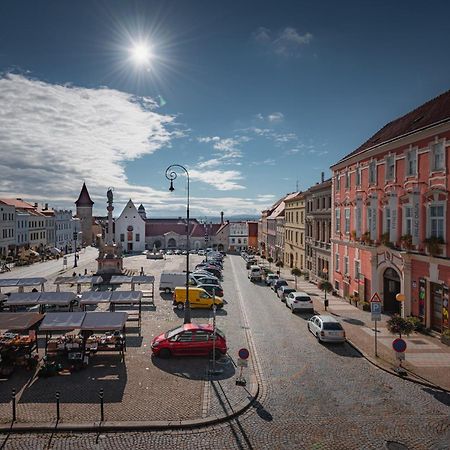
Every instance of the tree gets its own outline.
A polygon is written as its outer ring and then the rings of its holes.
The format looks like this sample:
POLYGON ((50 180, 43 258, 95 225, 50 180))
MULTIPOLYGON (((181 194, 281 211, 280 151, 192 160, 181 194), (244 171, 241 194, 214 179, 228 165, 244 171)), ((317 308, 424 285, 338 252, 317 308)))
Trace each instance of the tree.
POLYGON ((401 317, 400 315, 396 314, 386 322, 387 329, 393 334, 399 334, 400 338, 402 337, 402 334, 409 336, 414 330, 414 324, 410 321, 401 317))
POLYGON ((297 291, 297 277, 302 275, 302 271, 296 267, 295 267, 291 270, 291 274, 295 277, 295 288, 297 291))
POLYGON ((333 289, 333 287, 331 283, 325 280, 323 280, 318 283, 318 288, 323 291, 324 291, 325 294, 324 299, 324 303, 325 311, 327 310, 328 304, 327 297, 327 293, 330 293, 333 289))
POLYGON ((272 257, 268 257, 267 260, 269 263, 269 271, 271 268, 271 263, 273 263, 273 261, 274 261, 272 257))
POLYGON ((280 269, 283 268, 284 264, 281 260, 278 260, 275 265, 276 265, 277 268, 278 266, 278 274, 280 273, 280 269))

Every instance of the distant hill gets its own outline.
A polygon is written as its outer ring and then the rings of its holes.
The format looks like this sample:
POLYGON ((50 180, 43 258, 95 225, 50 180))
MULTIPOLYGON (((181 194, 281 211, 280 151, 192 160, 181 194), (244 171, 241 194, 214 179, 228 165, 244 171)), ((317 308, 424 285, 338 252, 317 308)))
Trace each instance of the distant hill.
MULTIPOLYGON (((258 221, 260 217, 261 216, 253 215, 233 215, 229 216, 225 216, 224 218, 224 222, 225 221, 229 220, 230 222, 241 221, 258 221)), ((201 222, 205 221, 215 223, 220 223, 221 218, 219 217, 221 216, 201 216, 199 217, 192 217, 192 219, 196 219, 201 222)), ((155 217, 153 216, 150 218, 155 219, 160 219, 175 218, 173 217, 155 217)))

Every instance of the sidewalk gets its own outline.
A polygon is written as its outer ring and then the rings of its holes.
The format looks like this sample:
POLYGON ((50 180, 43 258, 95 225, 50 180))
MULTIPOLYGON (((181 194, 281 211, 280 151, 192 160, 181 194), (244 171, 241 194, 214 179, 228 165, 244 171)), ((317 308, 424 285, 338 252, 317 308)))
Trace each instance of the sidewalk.
MULTIPOLYGON (((375 337, 374 324, 371 320, 371 313, 359 309, 344 299, 328 294, 329 306, 326 312, 324 306, 324 293, 314 284, 304 280, 303 277, 297 277, 297 290, 309 293, 313 299, 315 311, 319 314, 331 314, 337 317, 344 327, 348 341, 370 361, 374 364, 393 373, 393 368, 398 365, 392 347, 392 341, 399 336, 390 333, 385 326, 389 316, 382 314, 382 320, 377 323, 377 358, 375 354, 375 337)), ((415 332, 408 337, 401 337, 407 342, 407 348, 402 366, 408 371, 408 378, 424 383, 450 390, 450 347, 442 344, 438 338, 415 332)), ((288 281, 290 286, 295 287, 295 279, 290 273, 290 269, 281 269, 281 276, 288 281)))

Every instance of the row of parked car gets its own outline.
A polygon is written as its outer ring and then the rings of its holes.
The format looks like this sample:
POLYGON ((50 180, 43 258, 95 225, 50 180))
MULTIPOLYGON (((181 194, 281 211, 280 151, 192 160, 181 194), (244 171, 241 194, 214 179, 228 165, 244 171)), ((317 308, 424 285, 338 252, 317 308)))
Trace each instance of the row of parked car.
MULTIPOLYGON (((268 286, 276 293, 278 298, 290 309, 292 313, 310 313, 315 314, 313 301, 309 294, 305 292, 297 290, 289 286, 286 280, 280 278, 278 274, 270 273, 265 276, 264 282, 268 286)), ((316 337, 319 342, 328 342, 341 343, 345 342, 345 332, 341 324, 333 317, 329 315, 313 315, 307 322, 308 330, 316 337)), ((254 267, 256 272, 258 266, 250 266, 250 273, 253 267, 254 267)))
POLYGON ((210 252, 206 255, 206 259, 196 266, 194 271, 189 273, 188 277, 186 277, 186 272, 162 272, 160 280, 160 290, 169 293, 173 293, 173 298, 174 306, 178 309, 183 309, 186 301, 186 279, 188 280, 189 286, 189 300, 191 308, 211 308, 215 305, 219 308, 223 307, 223 297, 224 293, 221 285, 223 262, 223 255, 217 252, 210 252))

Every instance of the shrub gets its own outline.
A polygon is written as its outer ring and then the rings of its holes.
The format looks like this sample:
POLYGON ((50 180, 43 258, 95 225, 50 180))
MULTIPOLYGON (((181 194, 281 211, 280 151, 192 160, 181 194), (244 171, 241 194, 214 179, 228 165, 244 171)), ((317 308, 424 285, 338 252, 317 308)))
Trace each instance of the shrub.
POLYGON ((414 331, 423 331, 424 327, 424 325, 421 320, 420 318, 413 316, 408 316, 406 320, 410 322, 413 326, 414 327, 414 331))
POLYGON ((393 334, 399 334, 401 338, 402 334, 409 336, 414 330, 414 325, 411 321, 407 320, 396 314, 391 318, 387 321, 386 325, 388 330, 393 334))

